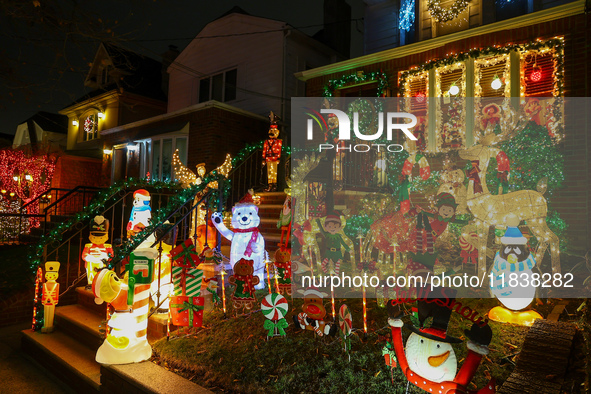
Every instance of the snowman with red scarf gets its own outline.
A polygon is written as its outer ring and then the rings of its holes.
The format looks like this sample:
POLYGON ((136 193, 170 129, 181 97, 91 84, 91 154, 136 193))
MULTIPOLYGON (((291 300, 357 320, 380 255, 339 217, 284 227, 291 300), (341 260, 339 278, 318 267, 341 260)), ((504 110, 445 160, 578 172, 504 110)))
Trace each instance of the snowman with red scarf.
POLYGON ((468 390, 467 388, 475 373, 483 356, 488 354, 488 345, 492 338, 492 331, 488 325, 480 326, 474 323, 470 330, 465 330, 465 334, 469 339, 467 345, 469 353, 458 372, 457 359, 451 343, 461 343, 463 340, 448 335, 447 331, 451 310, 443 305, 450 302, 449 298, 431 298, 418 301, 419 328, 411 324, 404 324, 401 319, 402 313, 395 299, 388 304, 389 324, 392 328, 392 339, 398 364, 409 382, 429 393, 448 394, 460 393, 481 394, 488 394, 495 393, 495 384, 493 379, 480 390, 468 390), (402 327, 408 328, 411 332, 404 348, 402 334, 402 327), (423 325, 428 317, 434 318, 428 328, 423 325))

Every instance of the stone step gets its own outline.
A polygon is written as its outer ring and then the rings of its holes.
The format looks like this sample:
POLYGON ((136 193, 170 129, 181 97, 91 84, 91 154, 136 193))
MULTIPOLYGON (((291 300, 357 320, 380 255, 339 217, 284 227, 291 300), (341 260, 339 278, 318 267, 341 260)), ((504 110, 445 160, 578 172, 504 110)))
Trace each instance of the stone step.
POLYGON ((185 379, 149 361, 144 362, 124 365, 101 365, 101 379, 102 387, 101 391, 105 393, 121 394, 136 393, 162 393, 177 394, 181 393, 208 394, 212 392, 185 379))
POLYGON ((57 307, 55 313, 55 323, 61 332, 65 333, 85 345, 95 353, 103 342, 100 332, 100 330, 106 318, 106 314, 102 318, 95 313, 78 304, 57 307))
POLYGON ((48 334, 43 334, 38 331, 22 330, 21 345, 22 349, 50 372, 80 393, 99 392, 100 388, 100 365, 94 360, 95 352, 71 337, 66 333, 58 331, 48 334))

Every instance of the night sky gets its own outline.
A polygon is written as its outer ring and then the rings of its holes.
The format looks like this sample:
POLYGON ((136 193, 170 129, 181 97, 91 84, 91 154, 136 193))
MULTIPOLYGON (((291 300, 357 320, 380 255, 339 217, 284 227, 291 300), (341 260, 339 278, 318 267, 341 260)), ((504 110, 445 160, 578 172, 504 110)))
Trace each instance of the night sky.
MULTIPOLYGON (((138 0, 116 1, 80 1, 77 8, 72 8, 72 3, 66 0, 3 0, 0 4, 0 123, 0 133, 14 134, 18 125, 39 111, 58 112, 86 92, 83 83, 101 39, 114 38, 120 45, 158 60, 170 45, 176 45, 181 52, 207 23, 221 16, 235 6, 239 6, 250 14, 286 22, 311 36, 323 27, 323 0, 275 1, 260 0, 254 1, 210 1, 184 0, 156 1, 138 0)), ((363 0, 347 0, 352 9, 352 19, 360 19, 351 23, 352 31, 351 57, 362 56, 363 0)))

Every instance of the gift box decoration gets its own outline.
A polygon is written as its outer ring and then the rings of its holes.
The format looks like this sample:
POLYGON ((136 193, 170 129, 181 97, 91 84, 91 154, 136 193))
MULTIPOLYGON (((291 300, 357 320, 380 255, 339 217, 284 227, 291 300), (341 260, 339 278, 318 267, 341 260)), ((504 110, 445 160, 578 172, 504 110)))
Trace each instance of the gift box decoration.
POLYGON ((174 296, 182 296, 197 297, 201 295, 201 290, 203 278, 203 270, 195 268, 188 268, 173 266, 172 269, 174 292, 174 296))
POLYGON ((204 307, 204 297, 173 296, 171 296, 170 304, 171 318, 172 324, 177 326, 194 327, 198 328, 202 326, 203 313, 204 307))
POLYGON ((188 268, 195 267, 199 265, 200 261, 192 239, 189 238, 179 245, 170 251, 173 261, 173 265, 176 266, 188 268))

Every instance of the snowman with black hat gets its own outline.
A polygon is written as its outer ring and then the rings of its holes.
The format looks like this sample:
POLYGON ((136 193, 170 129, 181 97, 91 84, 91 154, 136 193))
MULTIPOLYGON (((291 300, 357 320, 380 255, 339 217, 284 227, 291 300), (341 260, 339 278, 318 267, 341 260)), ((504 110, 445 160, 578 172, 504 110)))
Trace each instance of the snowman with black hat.
MULTIPOLYGON (((492 338, 492 331, 488 325, 480 326, 474 323, 470 330, 465 330, 465 334, 468 338, 468 355, 458 371, 457 360, 452 344, 461 343, 461 339, 453 337, 447 333, 447 329, 452 310, 445 306, 452 300, 448 297, 422 299, 418 303, 418 314, 419 326, 403 323, 400 307, 395 301, 388 304, 389 324, 392 328, 392 339, 398 364, 409 382, 429 393, 477 393, 481 394, 490 393, 495 393, 495 385, 493 380, 480 390, 470 391, 467 388, 475 373, 483 356, 489 353, 488 346, 492 338), (402 334, 402 327, 408 328, 411 332, 404 348, 402 334), (428 317, 432 317, 432 322, 428 328, 425 324, 428 317)), ((447 294, 453 293, 451 289, 446 289, 447 294)))

